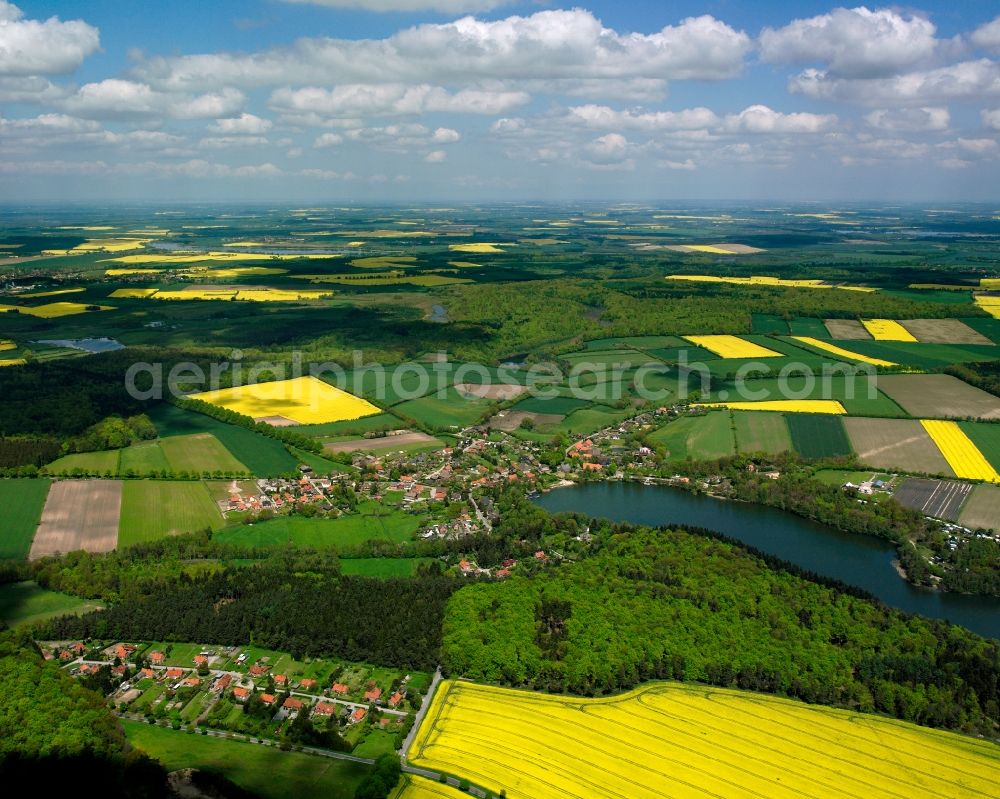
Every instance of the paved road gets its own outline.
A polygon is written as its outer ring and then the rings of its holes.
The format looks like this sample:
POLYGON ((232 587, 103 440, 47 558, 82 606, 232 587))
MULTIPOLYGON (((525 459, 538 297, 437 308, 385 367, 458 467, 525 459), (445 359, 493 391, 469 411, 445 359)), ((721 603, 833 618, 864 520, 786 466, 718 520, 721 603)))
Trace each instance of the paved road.
POLYGON ((419 729, 430 706, 439 684, 442 678, 440 667, 438 667, 433 676, 429 688, 422 700, 421 707, 415 716, 415 720, 400 749, 400 757, 403 764, 406 764, 408 752, 418 729, 419 729))

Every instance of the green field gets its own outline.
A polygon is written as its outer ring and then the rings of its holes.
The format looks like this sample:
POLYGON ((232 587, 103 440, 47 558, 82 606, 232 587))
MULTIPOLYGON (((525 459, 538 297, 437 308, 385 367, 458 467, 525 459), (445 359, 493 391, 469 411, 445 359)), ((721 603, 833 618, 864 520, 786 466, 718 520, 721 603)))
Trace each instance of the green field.
POLYGON ((789 333, 794 336, 804 336, 821 339, 830 339, 830 334, 822 319, 805 317, 798 317, 788 322, 789 333))
POLYGON ((213 501, 205 484, 201 482, 148 481, 137 480, 124 482, 118 544, 120 548, 142 542, 156 540, 165 536, 196 531, 207 528, 218 531, 226 524, 218 508, 213 501))
POLYGON ((454 427, 463 428, 476 423, 496 402, 484 399, 464 399, 454 387, 447 389, 447 397, 428 396, 404 402, 394 407, 393 411, 433 429, 446 429, 454 427))
POLYGON ((245 546, 278 546, 290 543, 300 546, 319 549, 357 546, 371 540, 381 540, 397 543, 409 541, 425 517, 386 507, 374 501, 359 504, 359 512, 334 519, 307 518, 299 516, 284 516, 268 521, 228 528, 213 536, 216 541, 238 543, 245 546))
POLYGON ((840 401, 850 415, 882 417, 907 417, 907 413, 884 393, 874 388, 869 377, 863 375, 833 375, 828 377, 818 376, 813 380, 801 375, 790 376, 783 381, 773 378, 747 379, 739 391, 731 381, 720 385, 720 390, 727 392, 729 399, 750 398, 754 401, 763 400, 798 399, 827 399, 840 401))
POLYGON ((737 450, 742 453, 761 453, 775 454, 792 450, 791 437, 783 414, 770 412, 738 411, 733 412, 737 450))
POLYGON ((585 435, 615 424, 632 415, 633 411, 629 408, 621 409, 615 409, 605 406, 597 405, 589 408, 584 408, 573 412, 560 422, 550 428, 544 428, 543 432, 564 432, 571 435, 585 435))
POLYGON ((232 474, 249 471, 246 466, 235 458, 214 435, 205 433, 161 438, 160 444, 166 458, 174 472, 186 471, 196 473, 221 471, 225 474, 232 474))
POLYGON ((3 510, 3 523, 0 527, 0 559, 24 559, 28 555, 48 493, 51 481, 44 479, 0 479, 0 506, 3 510))
POLYGON ((840 416, 824 414, 788 413, 786 419, 791 435, 793 448, 805 458, 820 458, 851 455, 852 448, 840 416))
POLYGON ((358 785, 369 771, 369 767, 362 764, 292 752, 282 752, 278 748, 187 733, 124 719, 121 723, 131 744, 161 762, 170 771, 186 768, 192 768, 219 773, 241 787, 266 799, 300 799, 307 796, 323 796, 332 799, 351 799, 358 785))
POLYGON ((573 368, 583 369, 590 365, 609 368, 619 364, 623 369, 633 368, 648 363, 657 363, 656 359, 644 353, 636 350, 622 349, 605 351, 589 350, 562 356, 573 368))
POLYGON ((92 475, 117 474, 119 466, 119 450, 112 450, 70 454, 62 457, 46 465, 43 471, 52 474, 70 473, 77 469, 86 474, 92 475))
POLYGON ((730 414, 727 410, 709 412, 703 415, 685 416, 667 424, 648 436, 651 442, 668 450, 668 459, 673 460, 682 460, 688 458, 695 460, 711 460, 735 454, 735 443, 730 414))
POLYGON ((133 474, 138 475, 147 475, 154 472, 164 472, 172 469, 158 440, 137 443, 121 450, 119 469, 121 475, 133 474))
POLYGON ((889 475, 871 470, 824 469, 813 473, 812 478, 826 484, 831 485, 841 486, 848 482, 852 482, 856 484, 873 479, 887 479, 889 475))
POLYGON ((66 594, 41 588, 34 581, 0 584, 0 621, 10 626, 39 622, 57 616, 82 613, 102 607, 97 603, 66 594))
POLYGON ((432 562, 433 558, 358 558, 356 559, 341 559, 340 564, 342 574, 375 577, 407 577, 415 575, 419 564, 432 562))
POLYGON ((951 364, 975 361, 986 361, 1000 359, 1000 347, 988 345, 952 345, 927 343, 876 341, 851 341, 840 345, 855 352, 901 364, 931 370, 938 369, 951 364))
POLYGON ((570 397, 558 396, 547 398, 530 396, 516 403, 512 408, 513 410, 547 414, 559 414, 566 415, 582 408, 588 407, 591 403, 587 400, 570 397))
POLYGON ((646 336, 619 337, 591 340, 586 343, 586 349, 598 351, 617 349, 637 349, 647 351, 651 348, 669 347, 677 345, 677 337, 669 336, 650 335, 646 336))
POLYGON ((311 437, 338 436, 360 436, 368 432, 400 429, 405 426, 401 420, 389 413, 381 413, 353 420, 347 420, 322 424, 293 427, 292 430, 311 437))
POLYGON ((232 455, 235 459, 257 476, 277 476, 296 472, 297 461, 281 443, 243 428, 223 423, 202 414, 182 410, 167 403, 161 403, 148 412, 161 437, 206 433, 212 433, 232 455))
POLYGON ((771 334, 775 333, 783 335, 787 335, 789 331, 789 326, 785 319, 779 316, 771 314, 753 313, 751 331, 755 334, 771 334))

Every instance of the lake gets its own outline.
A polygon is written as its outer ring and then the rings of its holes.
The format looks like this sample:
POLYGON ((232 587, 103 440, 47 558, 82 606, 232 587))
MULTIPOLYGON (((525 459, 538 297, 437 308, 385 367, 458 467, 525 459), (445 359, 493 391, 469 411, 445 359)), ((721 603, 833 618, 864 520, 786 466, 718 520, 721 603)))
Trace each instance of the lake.
POLYGON ((625 482, 595 482, 554 490, 536 499, 538 505, 551 512, 575 511, 591 516, 652 526, 680 524, 712 529, 806 569, 864 589, 892 607, 929 617, 949 620, 982 635, 1000 639, 1000 598, 969 596, 921 589, 901 579, 892 565, 896 551, 889 542, 872 537, 845 533, 777 509, 744 503, 735 503, 694 494, 680 488, 625 482))

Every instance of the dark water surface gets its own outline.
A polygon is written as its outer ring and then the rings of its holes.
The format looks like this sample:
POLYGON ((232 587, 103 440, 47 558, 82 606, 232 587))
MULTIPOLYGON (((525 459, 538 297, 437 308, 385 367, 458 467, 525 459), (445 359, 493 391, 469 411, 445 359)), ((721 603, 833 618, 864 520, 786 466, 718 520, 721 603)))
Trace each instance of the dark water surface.
POLYGON ((549 512, 574 511, 596 517, 647 525, 682 524, 712 529, 811 571, 863 588, 889 605, 905 611, 954 622, 982 635, 1000 639, 1000 598, 968 596, 920 589, 901 579, 893 567, 894 547, 884 540, 842 532, 777 509, 756 505, 719 500, 668 486, 620 482, 595 482, 554 490, 534 501, 549 512))

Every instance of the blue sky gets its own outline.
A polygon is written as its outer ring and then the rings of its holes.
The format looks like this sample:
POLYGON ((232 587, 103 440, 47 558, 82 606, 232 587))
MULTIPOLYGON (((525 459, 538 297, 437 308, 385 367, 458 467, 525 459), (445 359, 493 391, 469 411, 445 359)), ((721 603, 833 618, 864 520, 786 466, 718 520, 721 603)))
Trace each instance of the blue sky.
POLYGON ((122 4, 120 0, 0 1, 0 191, 7 200, 342 200, 637 199, 1000 200, 1000 17, 992 3, 957 0, 902 7, 763 2, 506 3, 501 0, 252 0, 122 4))

